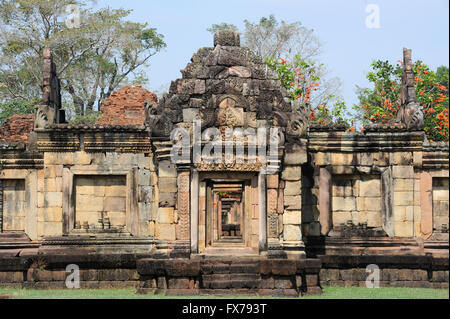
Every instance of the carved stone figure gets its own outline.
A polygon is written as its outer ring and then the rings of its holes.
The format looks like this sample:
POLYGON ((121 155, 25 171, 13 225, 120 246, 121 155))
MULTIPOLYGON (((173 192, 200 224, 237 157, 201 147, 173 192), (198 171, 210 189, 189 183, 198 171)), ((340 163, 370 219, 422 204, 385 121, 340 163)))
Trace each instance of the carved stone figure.
POLYGON ((43 84, 42 88, 43 94, 41 104, 35 107, 35 129, 44 128, 52 124, 65 122, 65 118, 64 113, 61 109, 61 102, 60 81, 57 76, 56 67, 52 57, 51 51, 46 47, 43 54, 44 60, 42 72, 43 72, 43 84))
POLYGON ((405 124, 408 130, 423 130, 424 126, 424 117, 423 108, 417 101, 414 83, 414 73, 412 67, 412 50, 404 49, 404 59, 402 80, 401 93, 401 105, 396 118, 395 123, 400 123, 405 124))
POLYGON ((286 128, 286 134, 291 137, 301 137, 305 135, 307 131, 308 127, 308 121, 306 117, 300 113, 298 112, 293 112, 289 117, 288 125, 286 128))
POLYGON ((169 117, 163 111, 159 111, 159 107, 155 104, 148 101, 146 101, 144 107, 145 105, 145 114, 146 118, 145 122, 146 126, 149 130, 150 137, 169 137, 171 132, 173 128, 173 124, 169 117))

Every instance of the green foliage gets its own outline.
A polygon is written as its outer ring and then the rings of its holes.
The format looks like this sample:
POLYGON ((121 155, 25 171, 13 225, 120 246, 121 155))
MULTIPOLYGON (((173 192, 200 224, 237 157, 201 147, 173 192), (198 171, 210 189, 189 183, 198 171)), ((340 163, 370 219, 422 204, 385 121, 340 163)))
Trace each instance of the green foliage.
MULTIPOLYGON (((385 123, 396 118, 398 110, 401 105, 401 81, 403 69, 401 60, 398 64, 393 65, 387 61, 376 60, 371 64, 372 71, 367 74, 367 78, 372 84, 374 88, 363 88, 357 87, 357 92, 359 100, 359 105, 355 105, 353 109, 358 112, 360 120, 364 123, 385 123)), ((431 69, 420 61, 416 61, 413 66, 415 78, 415 86, 418 103, 423 106, 425 119, 425 130, 429 139, 435 141, 448 140, 448 67, 439 67, 436 73, 430 70, 431 69)))
POLYGON ((228 30, 234 31, 238 31, 238 29, 235 25, 226 23, 221 23, 219 24, 213 24, 209 29, 208 27, 207 31, 213 34, 215 34, 219 32, 219 31, 228 30))
POLYGON ((102 112, 98 111, 89 110, 83 115, 76 115, 74 119, 71 121, 73 124, 92 125, 93 125, 100 119, 101 113, 102 112))
POLYGON ((91 116, 90 112, 99 108, 105 98, 125 83, 147 80, 141 71, 147 65, 150 58, 166 47, 164 37, 153 28, 144 23, 136 23, 127 20, 131 10, 104 8, 94 10, 89 6, 92 1, 80 0, 5 0, 0 3, 0 84, 0 100, 5 102, 17 99, 25 100, 41 96, 42 74, 42 54, 45 47, 51 48, 63 91, 63 103, 73 105, 75 114, 91 116), (69 27, 66 23, 65 8, 70 4, 77 5, 80 10, 80 27, 69 27))
POLYGON ((294 106, 298 109, 294 110, 300 112, 308 116, 310 120, 323 125, 334 124, 344 124, 348 125, 348 114, 347 106, 342 99, 335 99, 334 95, 330 94, 323 99, 324 103, 315 107, 311 105, 311 100, 312 94, 320 88, 320 78, 317 71, 318 66, 313 62, 308 62, 302 59, 301 55, 295 55, 292 63, 281 58, 279 59, 266 58, 266 64, 277 74, 282 86, 289 92, 291 101, 295 101, 294 106))
POLYGON ((18 100, 14 100, 4 103, 0 104, 0 124, 4 122, 4 120, 15 114, 30 114, 34 113, 34 108, 36 104, 39 101, 35 100, 24 100, 16 99, 18 100))

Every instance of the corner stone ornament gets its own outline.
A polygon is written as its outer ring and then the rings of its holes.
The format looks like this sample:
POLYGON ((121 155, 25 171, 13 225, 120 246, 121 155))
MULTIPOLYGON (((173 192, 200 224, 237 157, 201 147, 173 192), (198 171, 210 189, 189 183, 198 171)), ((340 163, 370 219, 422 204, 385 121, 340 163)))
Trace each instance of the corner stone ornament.
POLYGON ((42 72, 43 72, 43 85, 42 89, 43 93, 41 104, 35 107, 35 121, 34 125, 35 129, 43 129, 50 125, 64 123, 65 121, 65 114, 63 110, 61 110, 61 104, 60 81, 57 76, 56 67, 50 49, 45 48, 43 54, 44 60, 42 72))
POLYGON ((401 91, 401 103, 395 123, 405 124, 408 130, 423 130, 424 126, 424 118, 423 107, 418 103, 415 90, 414 79, 414 74, 412 66, 412 50, 404 48, 403 51, 404 58, 401 91))

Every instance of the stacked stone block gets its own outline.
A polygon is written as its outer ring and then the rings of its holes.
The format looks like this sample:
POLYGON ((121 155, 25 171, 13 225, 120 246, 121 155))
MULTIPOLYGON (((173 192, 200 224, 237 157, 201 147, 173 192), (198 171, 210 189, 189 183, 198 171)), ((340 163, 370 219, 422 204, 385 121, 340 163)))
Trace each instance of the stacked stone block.
POLYGON ((126 175, 121 176, 80 176, 75 178, 75 190, 76 202, 75 206, 76 212, 75 221, 82 225, 86 222, 90 225, 97 225, 98 219, 102 219, 109 218, 111 227, 126 227, 126 175))
POLYGON ((432 193, 433 201, 433 232, 448 232, 449 222, 449 178, 444 178, 434 177, 433 180, 433 189, 432 193))
POLYGON ((393 209, 394 221, 395 237, 414 237, 414 170, 413 166, 406 166, 398 165, 392 167, 393 189, 393 209))
POLYGON ((353 225, 360 225, 367 224, 368 227, 373 228, 382 227, 381 196, 381 184, 380 177, 375 175, 345 175, 334 177, 332 183, 332 208, 333 214, 332 219, 334 227, 346 224, 351 220, 353 225))
POLYGON ((44 169, 38 172, 38 187, 37 200, 38 204, 37 215, 37 219, 38 223, 37 232, 38 237, 51 236, 63 236, 63 185, 62 181, 63 173, 63 163, 69 163, 73 154, 51 153, 44 154, 44 161, 45 165, 44 169), (61 158, 64 154, 65 159, 61 158))
POLYGON ((285 186, 283 195, 284 201, 283 226, 283 237, 284 241, 293 242, 298 242, 302 240, 301 223, 302 225, 302 203, 301 192, 302 186, 301 182, 302 172, 302 168, 300 164, 295 164, 292 160, 290 165, 286 165, 281 175, 281 178, 285 186))
POLYGON ((25 180, 21 179, 17 179, 13 180, 3 180, 3 190, 2 199, 3 203, 2 208, 3 214, 3 231, 25 231, 26 206, 25 187, 25 180))
POLYGON ((172 241, 176 240, 176 226, 178 219, 176 208, 177 196, 177 172, 176 165, 169 160, 165 160, 158 163, 158 190, 159 206, 157 216, 156 233, 156 237, 162 240, 167 240, 172 241))
POLYGON ((87 153, 81 151, 70 153, 45 153, 44 160, 44 169, 38 172, 38 237, 62 236, 66 231, 74 230, 75 225, 71 225, 65 230, 63 226, 63 220, 70 210, 75 214, 74 222, 79 221, 82 225, 86 220, 89 225, 96 225, 101 213, 109 217, 112 226, 124 226, 135 235, 149 236, 150 223, 152 218, 153 189, 151 171, 151 159, 143 154, 123 153, 87 153), (67 185, 74 185, 73 189, 67 185))

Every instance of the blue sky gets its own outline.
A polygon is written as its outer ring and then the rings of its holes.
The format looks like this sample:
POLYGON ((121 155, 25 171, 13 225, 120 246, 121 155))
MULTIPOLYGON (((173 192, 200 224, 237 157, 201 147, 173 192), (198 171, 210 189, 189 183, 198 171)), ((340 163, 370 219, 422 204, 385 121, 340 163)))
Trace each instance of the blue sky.
POLYGON ((213 45, 212 35, 205 30, 215 23, 227 22, 237 25, 240 30, 244 29, 243 20, 258 21, 261 17, 273 14, 280 20, 291 22, 299 21, 305 26, 315 30, 317 36, 323 44, 323 53, 320 60, 329 68, 331 77, 338 76, 343 82, 342 95, 349 105, 356 103, 355 86, 368 86, 365 76, 373 59, 389 60, 393 63, 402 58, 402 47, 413 49, 413 60, 420 59, 434 70, 441 65, 449 65, 449 1, 445 0, 310 0, 185 0, 126 0, 98 0, 97 7, 107 6, 134 10, 129 18, 133 21, 146 22, 165 36, 167 48, 152 59, 147 73, 151 81, 147 87, 151 90, 157 90, 171 81, 181 77, 180 70, 184 68, 194 53, 201 47, 213 45), (380 9, 380 29, 370 29, 366 27, 365 22, 368 15, 365 10, 368 4, 377 4, 380 9))

